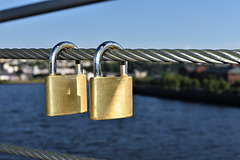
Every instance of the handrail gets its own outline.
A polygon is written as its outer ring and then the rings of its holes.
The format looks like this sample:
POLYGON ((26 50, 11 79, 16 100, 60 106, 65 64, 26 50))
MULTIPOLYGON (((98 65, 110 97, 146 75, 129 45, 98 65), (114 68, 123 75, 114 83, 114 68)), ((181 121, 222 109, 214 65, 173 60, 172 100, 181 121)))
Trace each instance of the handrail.
MULTIPOLYGON (((217 50, 207 49, 202 50, 194 49, 109 49, 104 56, 102 60, 107 61, 118 61, 141 62, 159 62, 166 63, 164 62, 173 63, 197 63, 201 64, 201 63, 205 64, 209 63, 222 64, 240 64, 240 50, 231 50, 221 49, 217 50)), ((51 49, 0 49, 0 58, 5 59, 31 59, 48 60, 51 49)), ((70 59, 68 60, 93 60, 95 49, 67 49, 62 51, 62 53, 58 58, 64 60, 70 59)))

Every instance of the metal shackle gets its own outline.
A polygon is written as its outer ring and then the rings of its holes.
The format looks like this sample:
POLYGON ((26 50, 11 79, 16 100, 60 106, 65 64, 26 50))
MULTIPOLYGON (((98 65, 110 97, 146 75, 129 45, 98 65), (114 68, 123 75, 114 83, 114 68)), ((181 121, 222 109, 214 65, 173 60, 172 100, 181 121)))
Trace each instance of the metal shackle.
MULTIPOLYGON (((95 52, 94 56, 94 60, 93 69, 94 77, 98 77, 102 76, 101 67, 101 59, 104 53, 109 49, 123 49, 123 47, 119 44, 113 41, 106 41, 99 45, 95 52)), ((128 66, 128 62, 126 61, 122 62, 120 62, 120 74, 122 77, 127 76, 129 76, 126 74, 128 74, 127 70, 128 66)))
MULTIPOLYGON (((55 47, 51 50, 49 58, 49 74, 52 75, 56 75, 57 71, 56 73, 56 61, 60 52, 64 49, 70 48, 77 49, 79 48, 74 44, 70 42, 66 41, 62 41, 64 42, 61 42, 54 46, 55 47)), ((82 75, 83 73, 82 61, 81 60, 77 60, 76 63, 76 69, 77 75, 82 75)))

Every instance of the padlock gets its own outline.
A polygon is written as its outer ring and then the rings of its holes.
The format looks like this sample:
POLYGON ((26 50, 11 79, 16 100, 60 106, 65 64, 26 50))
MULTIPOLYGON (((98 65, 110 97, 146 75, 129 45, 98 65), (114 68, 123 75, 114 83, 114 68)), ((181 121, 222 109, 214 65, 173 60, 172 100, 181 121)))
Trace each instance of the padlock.
POLYGON ((122 48, 117 42, 108 41, 103 43, 99 46, 95 52, 93 69, 94 75, 90 80, 90 120, 98 120, 115 119, 131 117, 133 115, 132 88, 132 77, 127 75, 127 62, 120 62, 120 73, 121 77, 102 77, 101 68, 101 59, 105 51, 109 49, 109 48, 122 49, 122 48))
POLYGON ((80 113, 87 112, 87 84, 86 75, 83 74, 82 61, 76 61, 76 71, 77 75, 56 75, 56 61, 60 51, 67 48, 73 48, 77 49, 77 46, 70 42, 60 42, 53 48, 50 54, 49 61, 49 74, 50 75, 45 78, 45 86, 46 106, 46 110, 47 116, 57 116, 75 114, 80 113))

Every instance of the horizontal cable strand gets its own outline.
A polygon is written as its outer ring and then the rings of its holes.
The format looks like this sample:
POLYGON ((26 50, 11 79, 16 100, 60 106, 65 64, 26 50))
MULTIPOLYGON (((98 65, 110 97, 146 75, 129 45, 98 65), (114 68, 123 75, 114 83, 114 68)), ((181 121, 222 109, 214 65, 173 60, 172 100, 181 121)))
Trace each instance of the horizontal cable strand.
MULTIPOLYGON (((224 63, 231 64, 240 64, 240 50, 230 50, 222 49, 218 50, 208 49, 201 50, 197 49, 141 49, 109 49, 103 56, 102 60, 107 61, 118 61, 141 62, 158 62, 181 63, 216 63, 220 64, 224 63)), ((31 59, 48 60, 51 49, 43 49, 45 48, 37 49, 32 48, 28 49, 9 49, 0 49, 0 58, 5 59, 31 59)), ((63 49, 59 55, 58 59, 63 60, 93 60, 95 49, 63 49)))
POLYGON ((36 159, 49 160, 99 160, 101 159, 89 158, 84 156, 80 156, 72 155, 64 153, 50 152, 49 151, 36 149, 28 148, 20 146, 7 144, 1 144, 0 142, 0 152, 15 155, 22 156, 36 159))

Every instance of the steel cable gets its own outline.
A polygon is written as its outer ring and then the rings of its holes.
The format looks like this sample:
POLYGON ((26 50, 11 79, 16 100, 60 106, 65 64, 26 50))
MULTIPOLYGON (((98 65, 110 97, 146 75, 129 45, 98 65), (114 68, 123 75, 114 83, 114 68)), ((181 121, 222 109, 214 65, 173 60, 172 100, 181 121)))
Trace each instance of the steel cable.
MULTIPOLYGON (((206 50, 190 49, 147 49, 112 49, 105 52, 107 53, 103 55, 103 61, 118 61, 141 62, 157 62, 180 63, 214 63, 223 64, 221 63, 230 64, 240 64, 240 50, 228 50, 224 49, 220 50, 204 49, 206 50)), ((48 60, 51 49, 0 49, 0 58, 5 59, 31 59, 48 60)), ((93 60, 95 49, 68 49, 61 51, 63 53, 57 58, 63 60, 93 60)))
POLYGON ((72 155, 68 154, 55 152, 51 152, 44 150, 35 149, 19 146, 15 145, 3 144, 0 143, 0 152, 15 155, 22 156, 36 159, 49 160, 101 160, 99 159, 93 158, 89 158, 81 155, 81 156, 72 155))

